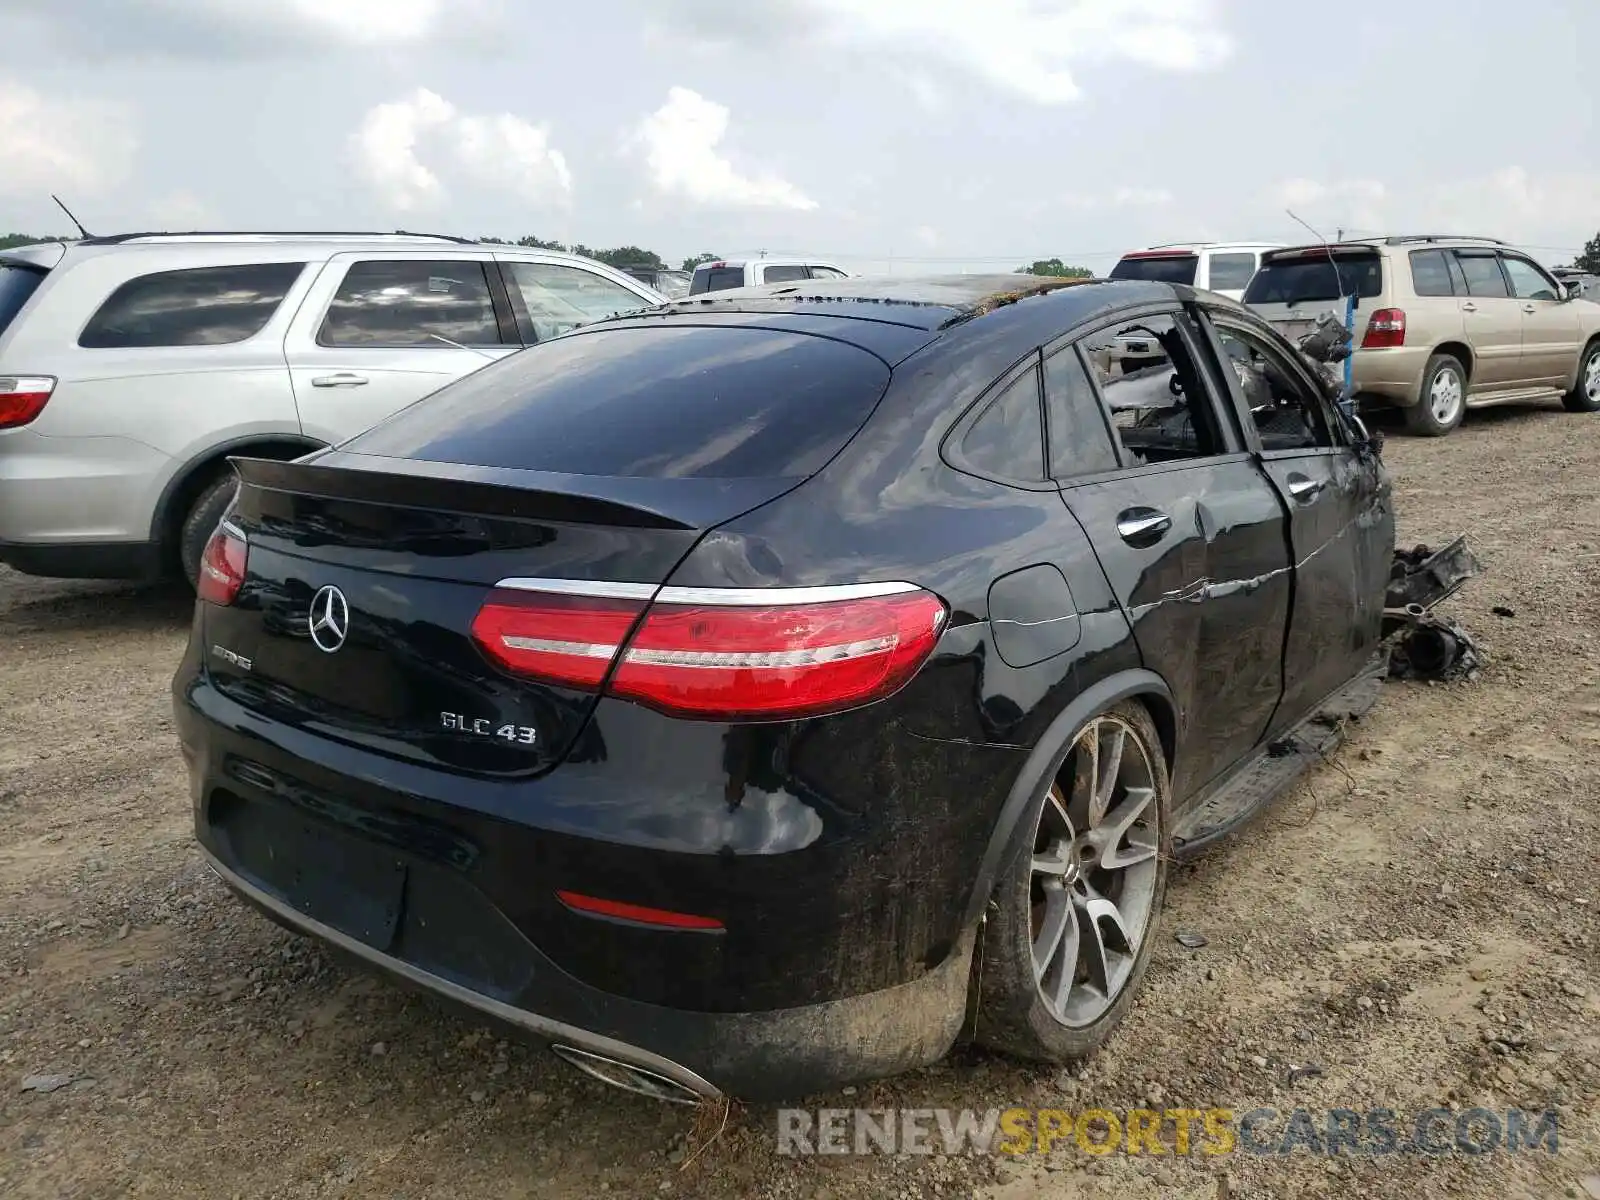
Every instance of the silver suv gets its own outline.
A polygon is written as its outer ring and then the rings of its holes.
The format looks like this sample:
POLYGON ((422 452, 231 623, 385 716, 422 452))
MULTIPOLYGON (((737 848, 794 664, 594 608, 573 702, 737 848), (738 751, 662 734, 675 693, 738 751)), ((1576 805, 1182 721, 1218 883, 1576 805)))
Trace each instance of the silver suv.
POLYGON ((666 298, 625 273, 577 256, 435 236, 359 234, 187 234, 118 236, 36 244, 0 252, 0 560, 26 573, 79 578, 141 578, 180 572, 193 582, 204 544, 231 498, 235 481, 225 459, 236 454, 290 459, 349 438, 402 407, 495 359, 599 317, 663 303, 666 298))

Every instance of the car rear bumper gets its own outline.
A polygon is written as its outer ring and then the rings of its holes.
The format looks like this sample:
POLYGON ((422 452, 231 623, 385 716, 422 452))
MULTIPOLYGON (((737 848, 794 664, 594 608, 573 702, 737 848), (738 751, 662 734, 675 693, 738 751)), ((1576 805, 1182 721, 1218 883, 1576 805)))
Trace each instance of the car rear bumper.
POLYGON ((1416 405, 1420 392, 1421 378, 1432 352, 1426 347, 1402 346, 1382 349, 1358 349, 1352 356, 1352 377, 1357 394, 1381 399, 1388 404, 1399 407, 1416 405))
MULTIPOLYGON (((536 1041, 620 1063, 664 1084, 656 1093, 666 1099, 727 1095, 758 1102, 791 1099, 862 1080, 884 1077, 936 1061, 946 1054, 961 1030, 972 944, 970 937, 937 968, 915 981, 874 993, 787 1009, 740 1013, 703 1013, 649 1004, 604 992, 568 974, 524 937, 480 894, 431 863, 395 855, 404 890, 397 892, 392 934, 351 917, 350 904, 332 903, 340 915, 323 920, 328 887, 296 887, 290 878, 300 863, 279 874, 241 863, 238 849, 201 832, 201 850, 208 864, 235 893, 286 928, 312 936, 375 969, 536 1041)), ((322 829, 317 836, 338 843, 342 835, 322 829)), ((349 880, 340 880, 337 890, 348 899, 349 880)))
MULTIPOLYGON (((897 796, 816 726, 803 747, 755 753, 758 763, 783 761, 811 783, 774 776, 763 785, 788 799, 766 813, 755 841, 736 840, 726 791, 680 774, 697 766, 693 742, 704 736, 741 779, 750 765, 728 752, 726 727, 674 725, 678 756, 662 757, 646 735, 617 738, 631 753, 604 753, 533 779, 484 779, 423 768, 344 744, 243 707, 215 688, 198 664, 209 643, 194 637, 174 682, 175 720, 188 765, 197 839, 214 867, 235 890, 281 923, 316 936, 380 969, 540 1039, 628 1064, 701 1094, 723 1093, 753 1100, 789 1098, 938 1061, 954 1043, 963 1022, 973 937, 964 916, 982 836, 993 820, 975 773, 1001 781, 994 803, 1002 800, 1021 751, 922 741, 915 748, 928 780, 950 779, 958 819, 944 812, 936 785, 897 796), (557 896, 562 890, 723 920, 716 932, 651 928, 574 913, 557 896), (814 788, 834 781, 863 788, 865 797, 814 788), (812 753, 838 761, 831 777, 812 753), (904 803, 923 815, 920 825, 898 807, 904 803)), ((600 730, 638 734, 643 709, 599 714, 600 730)), ((852 724, 843 732, 880 756, 897 752, 852 724)))
POLYGON ((25 574, 45 577, 79 579, 151 579, 161 574, 162 561, 161 546, 152 542, 92 542, 38 543, 0 540, 0 561, 25 574))

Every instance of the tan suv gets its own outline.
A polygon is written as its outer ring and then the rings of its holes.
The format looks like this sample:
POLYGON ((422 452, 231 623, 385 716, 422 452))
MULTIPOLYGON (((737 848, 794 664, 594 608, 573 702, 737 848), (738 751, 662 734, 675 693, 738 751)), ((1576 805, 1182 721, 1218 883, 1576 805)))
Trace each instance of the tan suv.
POLYGON ((1440 236, 1402 236, 1287 248, 1269 252, 1245 291, 1243 302, 1290 337, 1306 333, 1324 310, 1344 318, 1346 298, 1355 295, 1353 382, 1362 400, 1401 408, 1413 433, 1440 437, 1458 426, 1467 408, 1558 398, 1573 412, 1600 412, 1600 305, 1582 298, 1582 288, 1560 281, 1525 253, 1493 239, 1440 236))

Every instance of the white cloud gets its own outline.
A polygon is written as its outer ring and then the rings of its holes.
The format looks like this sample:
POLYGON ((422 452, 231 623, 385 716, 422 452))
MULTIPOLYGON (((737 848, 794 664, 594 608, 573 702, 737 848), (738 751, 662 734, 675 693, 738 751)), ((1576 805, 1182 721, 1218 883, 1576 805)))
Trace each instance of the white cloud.
POLYGON ((548 131, 512 114, 464 115, 439 94, 421 87, 406 98, 377 105, 366 114, 351 140, 356 164, 363 178, 397 211, 406 212, 438 207, 448 194, 440 172, 510 193, 533 204, 565 199, 572 189, 572 176, 564 155, 551 145, 548 131))
POLYGON ((1075 64, 1115 61, 1129 62, 1159 70, 1186 71, 1213 67, 1229 57, 1233 44, 1221 25, 1218 0, 870 0, 774 0, 742 6, 769 14, 764 25, 747 13, 735 21, 723 6, 710 11, 724 20, 714 26, 700 0, 679 0, 673 5, 656 5, 657 19, 665 15, 700 41, 732 40, 779 42, 801 36, 897 55, 941 57, 999 87, 1045 105, 1075 100, 1080 92, 1070 69, 1075 64))
POLYGON ((149 207, 148 212, 154 223, 154 227, 174 231, 197 230, 218 225, 209 206, 191 192, 180 189, 159 197, 149 207))
POLYGON ((743 174, 718 150, 730 123, 730 110, 685 87, 672 87, 664 105, 641 121, 632 140, 643 150, 652 186, 662 194, 683 198, 708 207, 747 208, 774 208, 806 211, 818 208, 817 202, 800 192, 793 184, 771 173, 743 174))
POLYGON ((127 176, 139 142, 121 108, 95 101, 71 99, 50 99, 20 83, 0 81, 0 195, 38 200, 53 192, 62 195, 70 206, 75 195, 100 193, 127 176))
POLYGON ((435 53, 442 44, 465 41, 480 46, 504 28, 507 0, 114 0, 7 0, 0 8, 0 31, 13 38, 20 32, 44 31, 54 53, 86 52, 123 58, 171 57, 253 57, 290 51, 317 54, 339 51, 424 46, 435 53))
POLYGON ((1288 208, 1329 238, 1341 227, 1349 234, 1437 232, 1490 236, 1552 250, 1550 257, 1559 257, 1559 248, 1581 246, 1595 226, 1600 208, 1600 172, 1578 172, 1538 175, 1521 166, 1505 166, 1480 176, 1444 179, 1399 189, 1371 179, 1328 181, 1300 178, 1283 181, 1270 190, 1267 199, 1281 210, 1288 208))

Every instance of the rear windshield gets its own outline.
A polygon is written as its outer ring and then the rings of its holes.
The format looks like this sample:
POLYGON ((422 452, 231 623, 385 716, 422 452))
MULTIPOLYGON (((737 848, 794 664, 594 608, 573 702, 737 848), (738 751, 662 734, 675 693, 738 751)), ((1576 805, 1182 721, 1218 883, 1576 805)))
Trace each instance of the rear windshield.
POLYGON ((838 452, 868 417, 888 382, 889 370, 876 356, 841 342, 777 330, 710 326, 660 326, 576 332, 529 348, 450 385, 351 440, 342 447, 356 453, 491 467, 619 477, 773 478, 810 476, 838 452))
POLYGON ((34 293, 45 277, 46 271, 8 263, 0 265, 0 334, 4 332, 34 293))
POLYGON ((1153 257, 1123 257, 1110 272, 1110 278, 1116 280, 1138 280, 1192 286, 1195 282, 1199 259, 1197 255, 1173 255, 1153 257))
POLYGON ((1332 301, 1353 294, 1361 298, 1371 298, 1380 295, 1383 286, 1381 258, 1376 254, 1337 254, 1337 271, 1326 255, 1319 253, 1314 256, 1272 259, 1266 259, 1245 290, 1242 301, 1247 304, 1296 304, 1308 301, 1332 301))
POLYGON ((717 268, 695 273, 690 290, 690 294, 701 294, 705 292, 743 287, 745 278, 744 268, 717 268))

